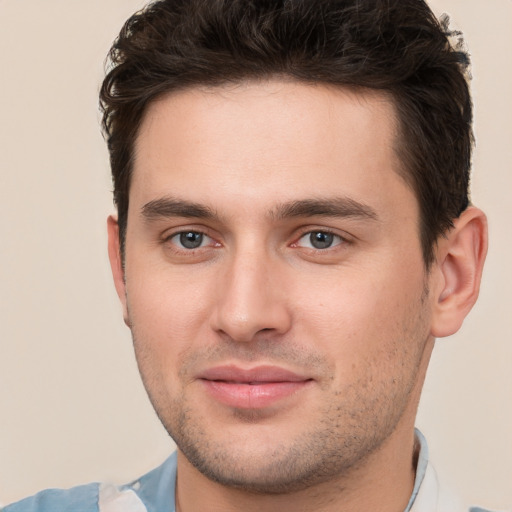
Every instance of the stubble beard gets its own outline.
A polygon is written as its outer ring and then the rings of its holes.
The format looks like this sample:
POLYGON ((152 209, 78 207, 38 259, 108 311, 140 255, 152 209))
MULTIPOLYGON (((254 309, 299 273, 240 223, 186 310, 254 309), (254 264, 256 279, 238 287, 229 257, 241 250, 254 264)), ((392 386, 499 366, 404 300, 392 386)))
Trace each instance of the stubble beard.
MULTIPOLYGON (((222 485, 257 494, 284 494, 299 491, 332 480, 340 482, 366 464, 393 433, 410 404, 426 342, 410 339, 410 345, 417 348, 403 355, 412 371, 405 376, 399 372, 404 360, 396 361, 396 372, 388 367, 385 380, 374 381, 375 372, 369 371, 363 374, 360 381, 352 383, 343 389, 327 391, 323 406, 311 403, 312 409, 303 409, 304 418, 311 414, 319 420, 313 426, 278 443, 262 446, 258 453, 249 453, 235 443, 219 439, 209 418, 203 417, 187 397, 185 388, 170 401, 163 384, 151 369, 151 357, 133 336, 140 371, 151 401, 162 423, 188 461, 207 478, 222 485), (371 390, 374 386, 380 390, 371 390)), ((285 358, 286 349, 268 348, 280 346, 273 341, 262 345, 252 357, 267 356, 270 349, 275 360, 297 361, 297 351, 285 358)), ((236 409, 233 413, 241 423, 257 423, 259 414, 236 409)), ((323 371, 329 371, 329 364, 314 356, 310 364, 324 366, 323 371)), ((302 356, 302 365, 309 356, 302 356)), ((400 348, 407 346, 401 341, 400 348)))
POLYGON ((397 422, 392 420, 373 426, 353 421, 356 417, 349 419, 340 406, 337 411, 326 410, 326 417, 316 429, 301 432, 300 436, 292 437, 284 444, 264 447, 258 456, 237 451, 237 445, 217 443, 204 428, 205 423, 196 420, 190 410, 186 408, 182 409, 178 418, 174 425, 170 425, 165 418, 160 418, 166 429, 188 461, 200 472, 209 479, 222 485, 255 494, 287 494, 303 490, 330 481, 337 480, 341 489, 344 478, 365 464, 367 460, 393 432, 397 422))

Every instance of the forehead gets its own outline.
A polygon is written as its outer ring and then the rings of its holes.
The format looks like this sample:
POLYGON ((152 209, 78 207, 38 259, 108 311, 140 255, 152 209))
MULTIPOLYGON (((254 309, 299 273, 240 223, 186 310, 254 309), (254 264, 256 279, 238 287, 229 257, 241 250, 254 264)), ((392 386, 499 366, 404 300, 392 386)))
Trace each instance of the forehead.
POLYGON ((291 200, 301 196, 338 194, 365 201, 370 191, 377 203, 387 200, 389 195, 410 193, 398 174, 399 162, 394 150, 396 134, 396 118, 394 106, 389 97, 382 93, 273 80, 210 88, 194 88, 170 94, 152 103, 145 114, 136 143, 130 202, 136 201, 140 204, 168 194, 204 203, 233 201, 233 195, 272 208, 272 202, 291 200))

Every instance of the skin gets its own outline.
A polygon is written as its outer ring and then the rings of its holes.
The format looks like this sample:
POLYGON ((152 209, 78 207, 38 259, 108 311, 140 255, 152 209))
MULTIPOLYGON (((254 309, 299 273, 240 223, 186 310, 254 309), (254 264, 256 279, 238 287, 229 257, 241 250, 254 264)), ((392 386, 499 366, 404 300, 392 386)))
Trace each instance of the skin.
POLYGON ((394 149, 396 128, 394 107, 385 95, 273 80, 211 89, 195 88, 167 96, 149 106, 138 135, 129 210, 124 271, 121 261, 116 220, 109 218, 109 251, 116 285, 133 338, 138 365, 153 406, 178 447, 177 499, 180 512, 195 510, 404 510, 414 484, 414 418, 434 339, 455 332, 476 299, 486 244, 484 215, 472 207, 457 220, 455 229, 437 245, 436 261, 428 274, 425 269, 419 238, 419 211, 415 195, 398 174, 399 164, 394 149), (302 379, 292 392, 269 402, 223 402, 205 383, 204 373, 220 365, 245 371, 263 366, 287 370, 302 379), (199 247, 187 249, 185 232, 199 247))

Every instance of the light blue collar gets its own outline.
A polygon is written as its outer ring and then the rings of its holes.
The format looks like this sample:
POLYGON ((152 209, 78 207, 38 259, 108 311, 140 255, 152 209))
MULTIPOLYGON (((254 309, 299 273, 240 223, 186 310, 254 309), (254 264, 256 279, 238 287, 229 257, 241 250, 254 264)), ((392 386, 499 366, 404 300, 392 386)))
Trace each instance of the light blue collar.
MULTIPOLYGON (((147 508, 147 512, 175 512, 175 492, 177 468, 177 452, 175 452, 160 466, 137 480, 123 487, 125 489, 132 489, 139 497, 147 508)), ((420 448, 419 449, 418 459, 414 486, 412 494, 408 504, 404 512, 410 512, 419 491, 425 475, 428 463, 428 448, 426 440, 420 431, 415 428, 415 436, 420 448)))

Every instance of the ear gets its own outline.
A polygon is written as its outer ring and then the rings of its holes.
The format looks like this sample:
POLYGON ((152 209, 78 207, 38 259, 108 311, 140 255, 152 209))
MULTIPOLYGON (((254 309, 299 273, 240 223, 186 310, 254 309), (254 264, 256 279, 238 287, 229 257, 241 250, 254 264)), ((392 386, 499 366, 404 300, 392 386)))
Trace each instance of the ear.
POLYGON ((120 248, 119 227, 117 220, 114 216, 110 215, 107 220, 108 242, 108 253, 116 291, 122 304, 124 321, 129 328, 130 326, 129 317, 127 307, 126 290, 123 265, 120 248))
POLYGON ((441 337, 448 336, 458 331, 464 319, 471 309, 478 297, 484 261, 487 251, 487 222, 485 214, 477 208, 470 207, 463 212, 445 238, 441 238, 436 251, 437 255, 437 265, 435 270, 437 274, 431 332, 434 337, 441 337))

